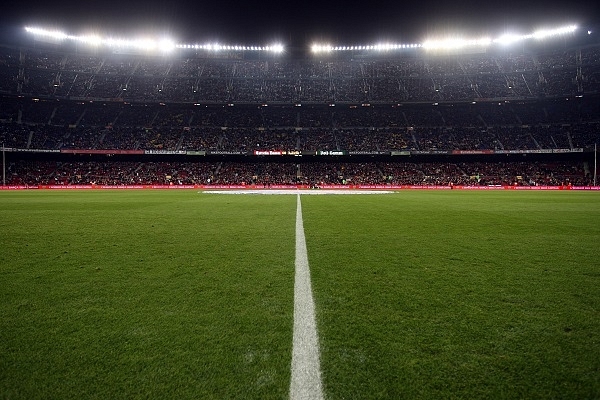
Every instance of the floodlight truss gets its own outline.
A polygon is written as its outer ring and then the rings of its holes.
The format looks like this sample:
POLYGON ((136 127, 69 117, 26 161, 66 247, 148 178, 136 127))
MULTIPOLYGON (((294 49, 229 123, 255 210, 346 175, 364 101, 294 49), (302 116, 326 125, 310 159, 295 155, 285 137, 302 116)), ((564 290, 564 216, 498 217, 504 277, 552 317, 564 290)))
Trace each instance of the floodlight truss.
POLYGON ((382 52, 409 49, 422 48, 426 50, 452 50, 466 48, 484 48, 495 44, 502 45, 506 45, 531 39, 537 40, 541 40, 552 37, 573 33, 577 29, 577 25, 569 25, 563 27, 540 30, 525 35, 511 34, 505 34, 495 39, 486 37, 475 39, 468 39, 456 37, 452 38, 446 38, 435 40, 428 40, 418 44, 397 44, 389 43, 370 45, 354 45, 344 46, 316 43, 311 46, 312 52, 317 54, 322 53, 329 53, 337 51, 378 51, 382 52))
POLYGON ((261 51, 277 53, 282 53, 284 50, 284 45, 278 44, 267 46, 256 46, 234 45, 208 44, 177 44, 175 48, 186 49, 202 50, 213 51, 261 51))
POLYGON ((165 39, 159 40, 147 38, 143 39, 126 39, 107 37, 103 37, 95 35, 81 35, 83 36, 70 35, 58 30, 50 30, 34 27, 25 27, 26 32, 38 37, 44 37, 52 40, 61 41, 65 41, 69 40, 94 46, 105 46, 111 48, 128 48, 140 50, 169 52, 175 49, 189 49, 211 51, 259 51, 277 53, 282 53, 285 47, 281 44, 275 44, 266 46, 226 45, 216 43, 202 44, 177 44, 173 41, 169 39, 165 39))
MULTIPOLYGON (((343 51, 342 52, 370 51, 387 52, 422 48, 427 51, 434 50, 453 50, 465 48, 483 48, 493 45, 508 45, 527 40, 540 40, 573 33, 577 29, 577 25, 569 25, 557 28, 539 30, 532 33, 523 35, 508 33, 496 38, 487 37, 476 39, 467 39, 458 37, 433 40, 427 40, 422 43, 403 44, 391 43, 384 43, 369 45, 346 45, 314 44, 310 47, 313 53, 320 54, 343 51)), ((33 35, 59 41, 73 41, 93 46, 104 46, 112 48, 129 48, 147 51, 159 51, 167 53, 176 49, 208 51, 210 52, 231 51, 283 53, 285 49, 282 44, 276 44, 265 46, 249 45, 231 45, 215 43, 195 44, 177 44, 169 39, 156 40, 152 39, 121 39, 109 37, 103 37, 96 35, 70 35, 58 30, 50 30, 34 27, 26 27, 25 31, 33 35)))

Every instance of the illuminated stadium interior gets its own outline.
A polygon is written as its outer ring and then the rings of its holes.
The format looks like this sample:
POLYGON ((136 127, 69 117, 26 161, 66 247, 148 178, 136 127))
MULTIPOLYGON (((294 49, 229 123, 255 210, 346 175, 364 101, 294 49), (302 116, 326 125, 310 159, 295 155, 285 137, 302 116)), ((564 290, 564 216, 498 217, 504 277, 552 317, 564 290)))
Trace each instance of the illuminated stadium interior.
POLYGON ((595 151, 600 113, 597 99, 600 92, 600 47, 585 29, 567 25, 526 34, 503 34, 496 38, 472 39, 459 38, 431 39, 415 44, 342 45, 307 44, 307 53, 294 57, 284 45, 179 44, 173 39, 118 39, 27 27, 24 44, 0 47, 2 145, 10 155, 4 182, 8 184, 85 184, 101 182, 115 184, 300 184, 310 186, 327 184, 462 185, 590 185, 595 183, 595 151))
MULTIPOLYGON (((311 52, 316 53, 327 53, 333 51, 392 51, 406 49, 423 48, 429 50, 451 50, 474 47, 485 48, 494 44, 508 45, 531 39, 536 40, 542 40, 574 33, 577 29, 577 25, 568 25, 562 27, 538 30, 532 33, 524 34, 506 33, 496 38, 489 37, 474 39, 457 37, 437 39, 429 39, 421 43, 402 44, 394 43, 384 43, 365 45, 336 45, 315 43, 311 45, 311 52)), ((177 44, 171 39, 166 38, 160 39, 119 39, 111 37, 103 37, 96 35, 71 35, 59 30, 52 30, 35 27, 25 27, 26 32, 39 38, 54 39, 60 41, 72 41, 82 43, 91 46, 106 46, 110 48, 129 48, 148 51, 169 52, 176 48, 213 51, 264 51, 276 53, 282 53, 286 48, 281 44, 276 44, 264 46, 260 45, 232 45, 215 43, 201 44, 177 44)))
MULTIPOLYGON (((600 399, 600 205, 597 158, 600 135, 600 38, 580 17, 539 26, 546 2, 502 2, 505 29, 485 34, 485 15, 497 2, 471 2, 482 20, 477 29, 425 26, 422 38, 410 29, 457 5, 446 21, 457 22, 466 11, 456 2, 344 2, 339 8, 295 2, 203 2, 170 1, 53 3, 35 8, 38 15, 0 39, 0 206, 2 210, 0 250, 0 399, 511 399, 600 399), (186 39, 179 38, 165 21, 188 23, 186 39), (287 17, 276 34, 261 34, 283 13, 287 17), (112 28, 82 28, 90 19, 112 24, 112 28), (515 29, 516 21, 532 17, 527 29, 515 29), (312 29, 331 21, 332 29, 312 29), (205 31, 215 26, 222 31, 212 35, 205 31)), ((30 2, 14 4, 25 14, 30 2)))

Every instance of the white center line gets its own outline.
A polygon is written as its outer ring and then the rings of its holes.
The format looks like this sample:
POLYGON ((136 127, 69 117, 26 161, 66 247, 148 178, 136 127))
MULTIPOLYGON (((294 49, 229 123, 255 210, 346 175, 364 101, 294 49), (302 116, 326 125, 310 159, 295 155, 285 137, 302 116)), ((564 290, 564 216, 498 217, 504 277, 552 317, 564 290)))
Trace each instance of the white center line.
POLYGON ((316 323, 314 302, 312 293, 310 275, 302 214, 300 195, 297 195, 296 229, 295 281, 294 292, 294 312, 293 345, 290 391, 290 400, 309 399, 324 399, 321 379, 319 345, 316 323))

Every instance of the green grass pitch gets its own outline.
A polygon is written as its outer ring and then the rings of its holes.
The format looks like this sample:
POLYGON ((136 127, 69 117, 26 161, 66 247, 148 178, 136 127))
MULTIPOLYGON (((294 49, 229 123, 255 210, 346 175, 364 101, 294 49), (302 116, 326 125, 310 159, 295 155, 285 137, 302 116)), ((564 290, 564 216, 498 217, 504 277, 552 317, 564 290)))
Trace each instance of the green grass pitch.
MULTIPOLYGON (((283 399, 288 397, 292 344, 296 196, 223 196, 186 191, 0 191, 0 399, 213 398, 283 399)), ((581 192, 451 191, 401 191, 387 196, 302 196, 304 224, 316 309, 325 397, 329 399, 468 398, 600 398, 600 193, 581 192)))

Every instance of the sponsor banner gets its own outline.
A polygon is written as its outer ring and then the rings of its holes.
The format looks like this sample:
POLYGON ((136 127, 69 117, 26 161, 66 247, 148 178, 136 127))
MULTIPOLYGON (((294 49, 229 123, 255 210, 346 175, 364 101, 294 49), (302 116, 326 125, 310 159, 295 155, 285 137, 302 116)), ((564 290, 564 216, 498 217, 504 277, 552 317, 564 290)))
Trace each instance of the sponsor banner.
POLYGON ((318 185, 318 188, 323 189, 351 189, 351 186, 345 185, 318 185))
POLYGON ((450 152, 452 153, 451 154, 461 155, 466 154, 470 155, 473 154, 494 154, 494 150, 454 150, 450 152))
POLYGON ((149 188, 154 189, 194 189, 198 187, 195 185, 153 185, 149 188))
POLYGON ((147 186, 141 185, 93 185, 94 190, 95 189, 143 189, 147 188, 147 186))
POLYGON ((543 149, 541 150, 497 150, 496 149, 495 154, 546 154, 553 153, 553 149, 543 149))
POLYGON ((206 153, 208 155, 244 155, 248 154, 247 151, 227 150, 207 150, 206 153))
POLYGON ((348 151, 348 154, 351 155, 389 155, 390 153, 391 152, 381 151, 348 151))
MULTIPOLYGON (((0 185, 0 190, 34 190, 38 189, 57 190, 96 190, 100 189, 117 190, 164 189, 201 189, 205 190, 250 189, 309 189, 310 187, 306 185, 94 185, 91 184, 87 185, 36 185, 32 186, 22 185, 8 185, 4 186, 0 185)), ((354 189, 369 190, 449 190, 453 189, 458 190, 537 190, 541 191, 552 190, 582 190, 600 191, 600 186, 504 186, 500 185, 484 186, 463 186, 459 185, 453 186, 419 185, 320 185, 318 189, 356 190, 354 189)))
POLYGON ((254 150, 252 154, 256 156, 272 156, 289 155, 298 156, 303 155, 303 152, 295 150, 254 150))
POLYGON ((400 185, 356 185, 352 188, 361 189, 375 189, 373 190, 384 189, 388 190, 395 189, 400 189, 404 188, 400 185))
POLYGON ((409 156, 411 155, 411 151, 393 151, 389 154, 391 154, 391 156, 409 156))
POLYGON ((342 156, 347 155, 347 152, 345 151, 331 150, 320 150, 316 152, 316 155, 323 156, 342 156))
POLYGON ((253 155, 258 156, 278 156, 285 155, 286 153, 286 151, 276 150, 254 150, 253 153, 253 155))
POLYGON ((34 186, 16 185, 0 186, 0 190, 15 190, 34 189, 38 189, 38 186, 34 186))
POLYGON ((206 155, 206 151, 190 151, 192 150, 184 152, 186 155, 199 156, 204 156, 206 155))
POLYGON ((205 189, 210 189, 208 190, 217 189, 246 189, 249 187, 246 185, 200 185, 196 188, 205 189))
POLYGON ((95 187, 92 185, 50 185, 46 186, 40 186, 40 188, 47 189, 58 189, 62 190, 77 189, 92 189, 95 187))
MULTIPOLYGON (((492 152, 495 154, 543 154, 572 153, 576 153, 583 152, 583 148, 575 148, 573 149, 548 149, 526 150, 496 150, 492 152)), ((466 153, 461 153, 464 154, 466 153)))
POLYGON ((412 155, 435 155, 454 154, 450 151, 446 150, 429 150, 425 151, 417 150, 411 150, 410 153, 412 155))
POLYGON ((186 151, 181 150, 177 151, 165 150, 144 150, 144 154, 155 155, 169 155, 182 154, 186 154, 186 151))
POLYGON ((573 186, 568 188, 571 190, 600 190, 600 186, 573 186))
POLYGON ((297 189, 299 185, 251 185, 250 188, 255 189, 297 189))
POLYGON ((455 189, 466 190, 568 190, 572 187, 564 186, 504 186, 500 185, 484 186, 461 186, 459 185, 454 187, 455 189))
POLYGON ((455 186, 454 189, 467 190, 503 190, 507 187, 501 186, 455 186))
POLYGON ((405 189, 416 189, 423 190, 421 189, 432 190, 448 190, 453 188, 451 186, 447 186, 427 185, 403 185, 402 188, 405 189))
POLYGON ((508 186, 507 189, 518 190, 567 190, 570 188, 566 186, 508 186))
POLYGON ((130 150, 108 149, 61 149, 59 153, 76 154, 112 154, 110 155, 119 154, 144 154, 144 150, 130 150))
POLYGON ((4 151, 11 152, 21 152, 42 153, 58 153, 61 151, 57 149, 30 149, 12 148, 4 147, 2 148, 4 151))

